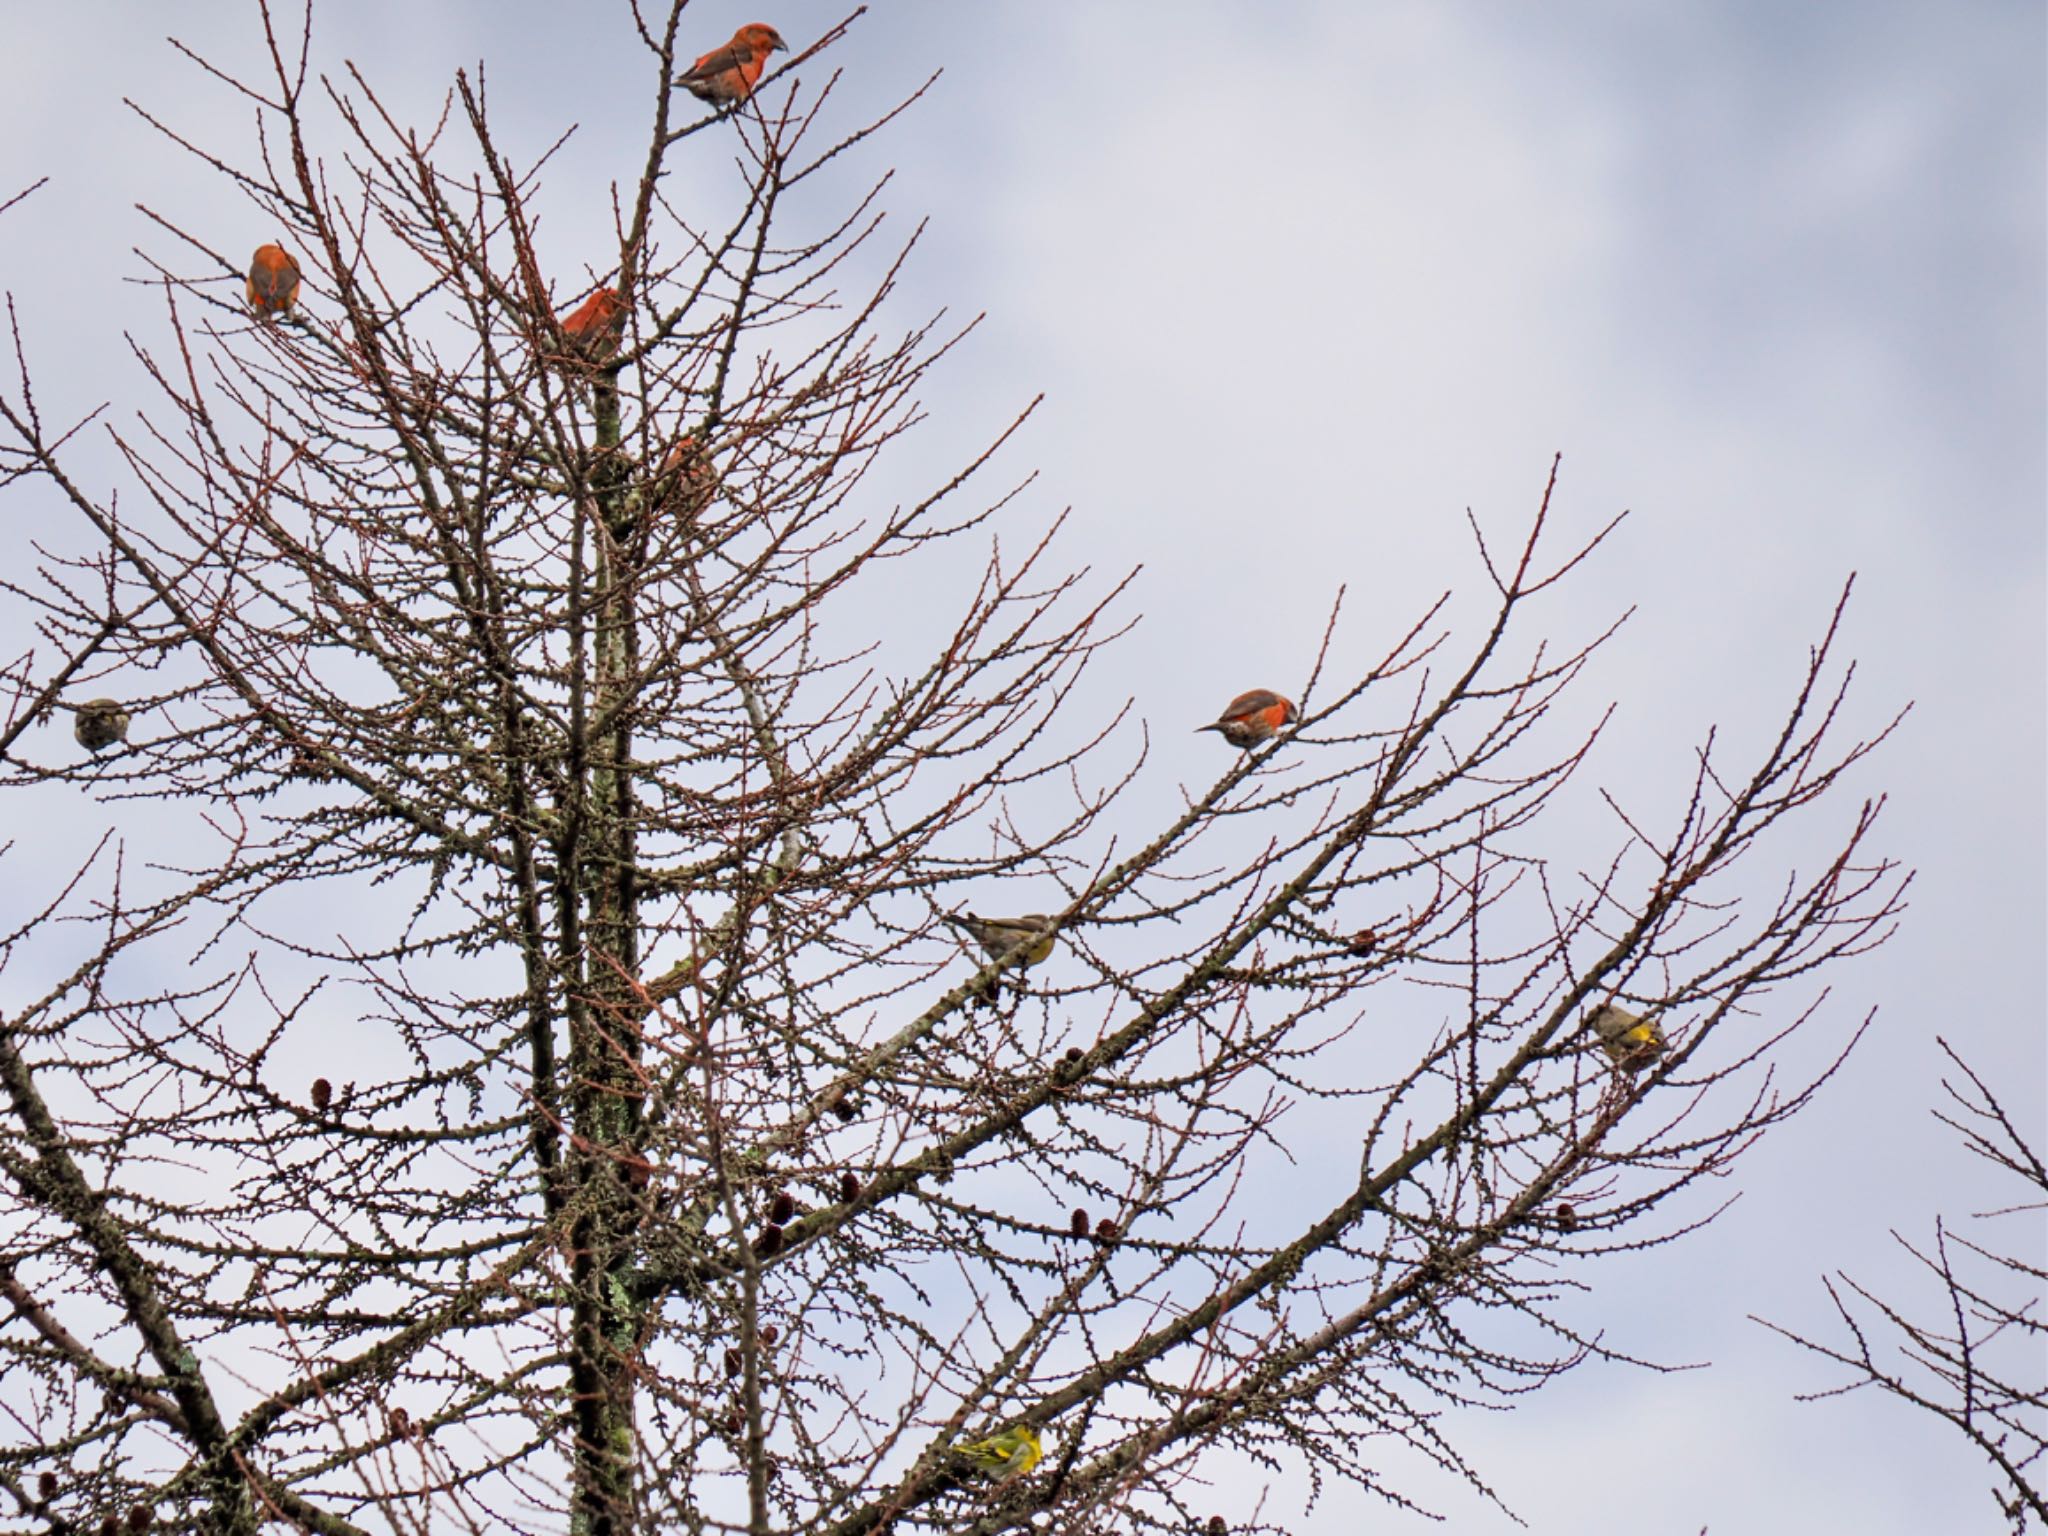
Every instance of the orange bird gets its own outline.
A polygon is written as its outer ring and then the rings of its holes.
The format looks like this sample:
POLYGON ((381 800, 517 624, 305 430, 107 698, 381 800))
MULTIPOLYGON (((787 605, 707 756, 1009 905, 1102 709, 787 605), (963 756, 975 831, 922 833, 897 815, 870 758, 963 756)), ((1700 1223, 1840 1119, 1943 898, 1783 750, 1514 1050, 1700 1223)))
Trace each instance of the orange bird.
POLYGON ((675 82, 703 101, 721 107, 731 107, 749 98, 773 51, 789 51, 774 27, 759 22, 740 26, 729 43, 698 58, 675 82))
POLYGON ((1227 742, 1241 749, 1248 749, 1271 738, 1298 718, 1298 710, 1291 701, 1269 690, 1259 689, 1242 694, 1230 701, 1218 720, 1202 727, 1197 731, 1219 731, 1227 742))
POLYGON ((288 312, 296 302, 301 282, 300 270, 295 260, 278 244, 266 243, 254 252, 247 278, 247 299, 251 308, 261 315, 282 314, 288 312))
POLYGON ((563 333, 573 351, 593 361, 601 360, 615 351, 623 328, 623 303, 617 291, 605 286, 595 291, 561 322, 563 333))

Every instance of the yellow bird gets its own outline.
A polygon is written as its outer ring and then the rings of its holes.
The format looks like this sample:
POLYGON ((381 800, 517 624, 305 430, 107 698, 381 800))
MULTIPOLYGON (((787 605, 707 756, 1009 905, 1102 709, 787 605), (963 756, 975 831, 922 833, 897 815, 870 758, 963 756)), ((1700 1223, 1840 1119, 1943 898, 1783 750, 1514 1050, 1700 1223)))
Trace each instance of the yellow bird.
MULTIPOLYGON (((1055 946, 1056 923, 1046 914, 1030 914, 1013 918, 986 918, 967 912, 943 915, 945 921, 961 929, 974 939, 991 958, 1000 962, 1002 969, 1025 969, 1040 964, 1051 955, 1055 946)), ((1000 991, 997 979, 992 977, 982 995, 985 1001, 996 1002, 1000 991)))
POLYGON ((1667 1043, 1661 1028, 1655 1020, 1642 1017, 1609 1002, 1587 1014, 1585 1022, 1595 1033, 1602 1048, 1619 1068, 1633 1074, 1656 1061, 1666 1051, 1667 1043))
POLYGON ((1043 1454, 1041 1440, 1036 1430, 1027 1424, 1009 1428, 990 1438, 959 1444, 952 1448, 955 1454, 967 1460, 979 1471, 990 1476, 1012 1477, 1030 1472, 1039 1464, 1043 1454))

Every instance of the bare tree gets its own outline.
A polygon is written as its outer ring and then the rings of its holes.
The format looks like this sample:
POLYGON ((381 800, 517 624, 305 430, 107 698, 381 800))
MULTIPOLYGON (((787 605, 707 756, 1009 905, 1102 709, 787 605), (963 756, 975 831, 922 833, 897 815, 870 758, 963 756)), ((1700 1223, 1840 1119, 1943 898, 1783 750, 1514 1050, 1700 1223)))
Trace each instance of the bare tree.
POLYGON ((1878 804, 1849 805, 1820 867, 1790 873, 1786 824, 1812 821, 1881 734, 1845 730, 1832 621, 1755 760, 1736 765, 1712 737, 1673 765, 1684 803, 1654 826, 1612 800, 1612 834, 1593 858, 1543 856, 1536 833, 1598 740, 1559 707, 1619 616, 1561 645, 1524 638, 1533 601, 1571 579, 1603 535, 1551 552, 1550 493, 1505 555, 1474 530, 1491 613, 1466 635, 1431 601, 1361 677, 1303 658, 1293 726, 1236 753, 1175 723, 1172 768, 1205 779, 1162 812, 1139 780, 1152 748, 1133 712, 1082 722, 1077 680, 1118 657, 1124 584, 1067 571, 992 466, 1012 427, 941 484, 907 491, 892 455, 960 332, 893 320, 903 242, 886 246, 879 171, 845 204, 833 188, 899 109, 843 127, 850 83, 816 80, 835 29, 712 119, 667 84, 686 61, 679 4, 639 35, 653 88, 646 153, 587 269, 549 273, 536 234, 542 171, 500 147, 478 77, 460 76, 431 128, 400 124, 364 76, 319 77, 309 36, 265 19, 273 71, 255 83, 194 63, 257 113, 254 164, 163 130, 240 188, 305 279, 292 311, 275 258, 252 314, 235 250, 159 211, 163 334, 134 346, 155 404, 107 425, 126 501, 74 468, 82 423, 46 424, 20 370, 0 400, 9 475, 66 508, 81 545, 16 558, 8 588, 40 633, 7 673, 6 790, 92 792, 202 844, 132 862, 107 841, 8 934, 0 1061, 9 1381, 0 1484, 38 1530, 160 1515, 203 1530, 944 1531, 1218 1529, 1202 1472, 1234 1456, 1415 1501, 1376 1469, 1395 1440, 1486 1491, 1440 1422, 1446 1405, 1511 1402, 1604 1347, 1556 1313, 1602 1253, 1674 1240, 1703 1218, 1670 1197, 1716 1174, 1817 1086, 1777 1082, 1774 1046, 1815 1014, 1819 977, 1890 933, 1905 881, 1865 846, 1878 804), (125 707, 133 727, 98 756, 28 728, 90 692, 125 707), (1035 918, 1022 948, 956 937, 958 910, 1035 918))
MULTIPOLYGON (((1971 1240, 1937 1216, 1932 1243, 1923 1248, 1895 1231, 1892 1238, 1940 1285, 1932 1301, 1890 1302, 1843 1274, 1824 1281, 1847 1341, 1823 1342, 1766 1321, 1766 1327, 1851 1370, 1850 1382, 1812 1397, 1818 1399, 1876 1387, 1955 1427, 1983 1452, 2000 1474, 1993 1496, 2015 1533, 2048 1523, 2042 1466, 2048 1455, 2048 1321, 2043 1314, 2048 1272, 2020 1246, 1971 1240)), ((1975 1214, 1977 1221, 2007 1226, 2018 1217, 2038 1254, 2041 1215, 2048 1210, 2048 1168, 1991 1089, 1944 1040, 1936 1041, 1957 1073, 1941 1082, 1950 1107, 1933 1113, 1960 1135, 1966 1147, 2021 1186, 2018 1201, 1975 1214)))

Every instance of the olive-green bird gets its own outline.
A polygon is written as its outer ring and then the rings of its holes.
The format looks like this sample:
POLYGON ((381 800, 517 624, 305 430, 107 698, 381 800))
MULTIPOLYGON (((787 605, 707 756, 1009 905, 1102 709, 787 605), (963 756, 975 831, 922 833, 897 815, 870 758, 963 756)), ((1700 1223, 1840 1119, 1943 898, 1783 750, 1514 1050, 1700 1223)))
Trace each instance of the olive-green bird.
POLYGON ((126 707, 118 701, 106 698, 97 698, 72 707, 75 711, 74 736, 79 743, 95 754, 107 747, 125 740, 131 717, 126 707))
POLYGON ((1662 1029, 1655 1020, 1642 1017, 1609 1002, 1587 1014, 1585 1023, 1594 1030, 1602 1048, 1619 1068, 1633 1074, 1654 1063, 1668 1048, 1662 1029))
MULTIPOLYGON (((1055 946, 1056 923, 1046 914, 1030 914, 1013 918, 985 918, 969 912, 944 915, 945 921, 961 929, 974 939, 991 958, 1000 962, 1002 969, 1027 969, 1041 963, 1051 955, 1055 946)), ((991 977, 981 995, 984 1001, 992 1003, 998 1000, 1000 988, 996 977, 991 977)))
POLYGON ((1031 1472, 1042 1459, 1043 1449, 1037 1430, 1027 1425, 1018 1425, 1005 1430, 990 1438, 954 1445, 953 1452, 971 1463, 979 1472, 992 1477, 1011 1477, 1031 1472))

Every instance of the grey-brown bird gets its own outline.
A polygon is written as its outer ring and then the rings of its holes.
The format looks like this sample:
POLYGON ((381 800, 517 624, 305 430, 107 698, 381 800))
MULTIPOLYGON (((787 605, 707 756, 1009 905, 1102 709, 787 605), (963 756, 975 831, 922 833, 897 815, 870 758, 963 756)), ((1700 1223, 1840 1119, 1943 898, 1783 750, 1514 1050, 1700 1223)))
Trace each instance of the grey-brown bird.
POLYGON ((1641 1017, 1609 1001, 1588 1013, 1584 1021, 1594 1032, 1602 1048, 1617 1067, 1633 1075, 1656 1061, 1667 1049, 1666 1039, 1657 1021, 1641 1017))
POLYGON ((709 456, 698 444, 693 434, 685 434, 676 440, 663 459, 657 474, 655 489, 656 505, 659 511, 689 519, 699 514, 715 495, 718 487, 718 474, 709 456))
POLYGON ((1247 692, 1231 700, 1217 720, 1198 728, 1198 732, 1216 730, 1233 746, 1246 750, 1272 738, 1282 729, 1298 720, 1298 710, 1291 701, 1269 690, 1260 689, 1247 692))
POLYGON ((105 748, 125 740, 131 717, 125 706, 113 699, 97 698, 75 706, 74 737, 81 745, 96 754, 105 748))
MULTIPOLYGON (((1038 965, 1050 956, 1055 946, 1056 923, 1049 915, 1032 914, 1011 918, 987 918, 968 912, 943 915, 945 921, 963 930, 978 943, 991 959, 999 961, 1003 970, 1022 970, 1038 965)), ((1000 990, 997 977, 991 977, 980 995, 985 1002, 998 1001, 1000 990)))

